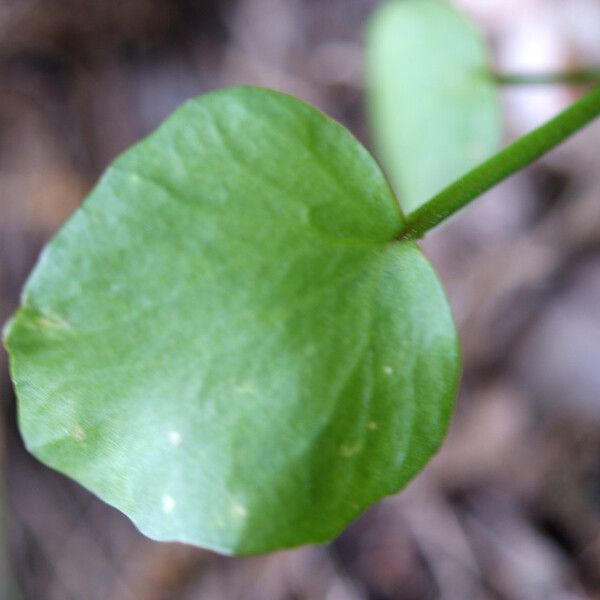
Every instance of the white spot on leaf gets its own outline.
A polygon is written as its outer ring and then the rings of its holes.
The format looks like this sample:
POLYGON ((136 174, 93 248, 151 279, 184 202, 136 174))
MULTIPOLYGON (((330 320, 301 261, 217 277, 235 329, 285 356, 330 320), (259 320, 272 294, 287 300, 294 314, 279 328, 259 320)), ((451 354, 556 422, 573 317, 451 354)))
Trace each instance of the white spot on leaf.
POLYGON ((175 508, 176 504, 175 500, 169 495, 164 495, 162 498, 162 508, 164 512, 168 514, 172 512, 175 508))
POLYGON ((73 428, 72 433, 74 439, 79 443, 83 443, 86 439, 86 435, 85 431, 79 423, 76 423, 73 428))
POLYGON ((383 371, 385 375, 390 376, 393 374, 393 368, 387 365, 383 367, 383 371))
POLYGON ((182 440, 182 435, 177 431, 171 430, 173 431, 169 431, 168 436, 170 443, 174 446, 178 446, 181 444, 182 440))
POLYGON ((232 517, 238 520, 244 520, 247 516, 247 509, 243 504, 233 498, 230 502, 230 512, 232 517))
POLYGON ((378 424, 374 421, 370 421, 367 425, 368 430, 373 431, 377 430, 378 428, 378 424))

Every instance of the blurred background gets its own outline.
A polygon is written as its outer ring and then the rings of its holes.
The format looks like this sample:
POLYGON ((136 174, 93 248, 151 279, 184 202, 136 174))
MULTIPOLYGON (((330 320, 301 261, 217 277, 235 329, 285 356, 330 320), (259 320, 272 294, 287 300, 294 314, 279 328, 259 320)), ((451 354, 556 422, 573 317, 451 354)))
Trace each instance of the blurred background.
MULTIPOLYGON (((532 167, 503 184, 426 239, 422 245, 446 284, 464 347, 464 377, 452 431, 441 453, 404 492, 375 506, 330 546, 307 548, 239 560, 176 544, 159 544, 141 537, 127 519, 70 481, 40 465, 24 451, 15 423, 15 407, 4 353, 0 353, 3 476, 0 509, 0 599, 49 600, 430 600, 559 600, 600 599, 600 123, 594 124, 532 167)), ((343 123, 369 147, 363 91, 363 28, 376 0, 0 0, 0 322, 17 307, 19 291, 40 249, 76 207, 113 157, 150 131, 185 99, 226 85, 257 84, 284 90, 307 100, 343 123)), ((489 37, 497 69, 512 72, 552 71, 600 64, 600 0, 458 0, 454 2, 474 18, 489 37)), ((517 137, 565 107, 582 89, 539 86, 504 90, 505 142, 517 137)))

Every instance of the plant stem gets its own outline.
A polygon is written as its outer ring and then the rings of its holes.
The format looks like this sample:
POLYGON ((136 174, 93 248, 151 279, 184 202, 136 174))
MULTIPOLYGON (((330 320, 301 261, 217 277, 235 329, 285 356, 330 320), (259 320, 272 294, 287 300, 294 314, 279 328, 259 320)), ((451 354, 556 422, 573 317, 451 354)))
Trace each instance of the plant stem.
POLYGON ((482 194, 517 171, 528 165, 556 146, 600 114, 600 86, 582 97, 568 108, 553 119, 520 138, 440 192, 407 217, 404 230, 397 239, 417 239, 482 194))
POLYGON ((600 81, 600 68, 586 68, 561 72, 511 74, 493 73, 491 76, 494 82, 501 85, 533 85, 556 84, 562 84, 583 85, 596 83, 600 81))

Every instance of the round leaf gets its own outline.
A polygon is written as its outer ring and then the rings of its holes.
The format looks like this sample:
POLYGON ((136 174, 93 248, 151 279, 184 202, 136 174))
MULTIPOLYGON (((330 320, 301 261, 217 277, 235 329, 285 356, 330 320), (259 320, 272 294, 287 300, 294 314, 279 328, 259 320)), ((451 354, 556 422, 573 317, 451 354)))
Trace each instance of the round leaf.
POLYGON ((488 54, 485 41, 469 21, 442 0, 394 0, 381 6, 372 17, 367 37, 367 68, 369 111, 375 144, 404 211, 409 214, 446 186, 497 151, 500 142, 501 116, 495 83, 489 76, 488 54))
POLYGON ((251 553, 330 539, 367 506, 404 485, 426 463, 445 435, 455 393, 459 361, 454 327, 441 285, 414 243, 393 241, 403 228, 401 213, 375 162, 346 130, 299 100, 268 90, 241 88, 206 95, 183 106, 154 133, 116 160, 78 211, 46 248, 26 286, 22 306, 8 328, 6 341, 19 402, 20 427, 27 446, 41 461, 72 477, 129 516, 145 534, 160 540, 181 540, 229 553, 251 553))

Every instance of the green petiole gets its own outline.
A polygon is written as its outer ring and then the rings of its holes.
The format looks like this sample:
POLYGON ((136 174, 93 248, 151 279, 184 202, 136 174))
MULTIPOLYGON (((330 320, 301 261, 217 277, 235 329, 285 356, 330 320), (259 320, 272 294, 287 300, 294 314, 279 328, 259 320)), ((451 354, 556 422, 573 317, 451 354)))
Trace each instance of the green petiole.
POLYGON ((600 68, 586 68, 560 72, 511 74, 495 73, 491 74, 493 81, 500 85, 551 85, 556 84, 585 85, 600 82, 600 68))
POLYGON ((451 184, 407 217, 405 227, 397 239, 417 239, 455 213, 479 196, 514 173, 528 165, 543 155, 600 115, 600 86, 582 97, 559 115, 519 139, 451 184))

